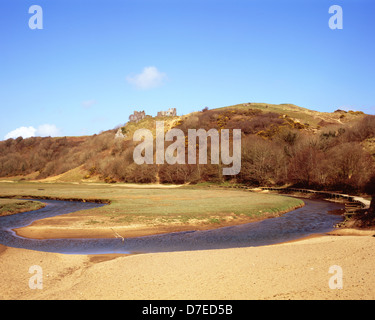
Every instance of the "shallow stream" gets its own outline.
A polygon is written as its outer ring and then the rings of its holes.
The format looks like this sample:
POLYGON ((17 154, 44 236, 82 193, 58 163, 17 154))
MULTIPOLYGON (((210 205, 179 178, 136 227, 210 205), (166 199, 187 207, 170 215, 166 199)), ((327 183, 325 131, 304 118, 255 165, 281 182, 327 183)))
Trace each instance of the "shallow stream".
POLYGON ((116 238, 106 239, 49 239, 43 240, 23 238, 17 235, 12 229, 27 226, 36 220, 86 209, 95 208, 106 204, 72 201, 48 200, 37 200, 47 204, 47 206, 39 210, 0 217, 0 243, 7 246, 49 252, 53 252, 69 254, 93 254, 116 253, 137 253, 179 251, 215 249, 269 245, 297 239, 313 234, 327 232, 333 229, 334 225, 342 220, 341 216, 329 214, 329 211, 343 208, 343 205, 321 200, 303 199, 305 206, 287 213, 280 217, 272 218, 257 222, 220 228, 212 230, 181 232, 125 239, 116 238))

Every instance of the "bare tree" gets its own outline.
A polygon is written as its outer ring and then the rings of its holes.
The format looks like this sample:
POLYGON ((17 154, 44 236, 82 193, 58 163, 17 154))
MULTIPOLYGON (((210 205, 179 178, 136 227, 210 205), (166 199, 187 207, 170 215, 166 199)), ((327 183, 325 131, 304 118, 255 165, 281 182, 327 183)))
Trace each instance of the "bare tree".
POLYGON ((325 158, 324 153, 315 146, 309 145, 299 147, 291 159, 289 169, 289 176, 292 182, 304 185, 309 186, 316 184, 326 179, 324 175, 324 170, 325 158))
POLYGON ((329 157, 331 165, 330 173, 333 180, 337 184, 345 188, 359 189, 363 187, 370 174, 371 174, 374 162, 373 161, 370 154, 364 150, 360 144, 356 142, 349 143, 343 143, 331 149, 329 153, 329 157))

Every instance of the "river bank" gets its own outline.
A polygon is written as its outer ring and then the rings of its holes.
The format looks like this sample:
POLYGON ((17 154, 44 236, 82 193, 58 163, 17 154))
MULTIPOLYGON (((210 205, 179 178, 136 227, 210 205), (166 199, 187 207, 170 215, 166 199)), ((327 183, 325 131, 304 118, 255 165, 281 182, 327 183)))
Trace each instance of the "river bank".
POLYGON ((240 248, 126 255, 67 255, 4 247, 0 245, 0 299, 199 299, 267 299, 375 299, 375 275, 373 271, 373 263, 375 259, 375 238, 371 236, 334 236, 323 235, 288 243, 259 247, 240 248), (43 271, 43 289, 29 289, 29 280, 32 275, 27 272, 31 265, 39 265, 43 271), (341 266, 343 273, 343 289, 333 289, 329 288, 329 280, 334 274, 329 274, 329 268, 334 265, 341 266))

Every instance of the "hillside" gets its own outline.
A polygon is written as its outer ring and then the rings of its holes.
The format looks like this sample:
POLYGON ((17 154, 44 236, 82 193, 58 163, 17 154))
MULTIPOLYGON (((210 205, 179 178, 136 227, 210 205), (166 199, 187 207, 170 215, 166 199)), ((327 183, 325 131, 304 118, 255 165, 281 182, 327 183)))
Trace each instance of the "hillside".
POLYGON ((364 186, 374 172, 375 140, 375 117, 359 112, 338 110, 330 114, 306 109, 290 104, 244 103, 215 109, 198 111, 183 116, 167 117, 148 117, 136 123, 128 122, 122 128, 105 131, 97 135, 80 137, 43 138, 39 137, 10 139, 0 142, 0 176, 2 180, 42 180, 48 182, 83 182, 176 183, 223 182, 245 183, 256 186, 261 185, 296 185, 327 189, 361 191, 364 186), (149 129, 155 135, 155 120, 164 121, 165 131, 174 128, 179 128, 187 135, 188 129, 242 129, 241 172, 235 176, 222 176, 221 165, 210 164, 210 157, 207 165, 136 165, 133 160, 133 151, 136 144, 132 139, 135 130, 142 128, 149 129))
POLYGON ((243 104, 235 105, 223 108, 247 109, 249 108, 254 109, 261 110, 265 112, 274 112, 279 114, 286 115, 291 118, 303 124, 307 124, 312 127, 317 128, 324 126, 335 124, 341 124, 350 122, 358 120, 358 117, 366 115, 360 111, 350 111, 338 110, 332 113, 326 112, 320 112, 304 108, 291 104, 278 104, 280 105, 261 103, 245 103, 243 104))

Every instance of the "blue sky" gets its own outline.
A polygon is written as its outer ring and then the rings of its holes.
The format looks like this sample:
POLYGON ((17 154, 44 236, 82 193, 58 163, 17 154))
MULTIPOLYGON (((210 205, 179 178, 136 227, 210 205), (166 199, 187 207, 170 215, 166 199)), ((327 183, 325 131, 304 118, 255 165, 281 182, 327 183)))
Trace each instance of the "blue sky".
POLYGON ((212 108, 247 102, 290 103, 320 111, 333 111, 339 108, 357 110, 375 114, 375 2, 371 0, 294 0, 172 0, 52 0, 2 0, 0 23, 1 48, 0 53, 0 139, 8 137, 10 132, 23 127, 32 135, 50 135, 66 136, 95 134, 125 123, 133 110, 145 110, 147 114, 156 115, 157 111, 176 106, 178 115, 200 110, 206 106, 212 108), (343 10, 343 29, 331 30, 327 24, 331 16, 327 11, 331 5, 340 5, 343 10), (29 29, 29 20, 33 15, 28 12, 31 5, 39 5, 43 10, 43 29, 29 29))

